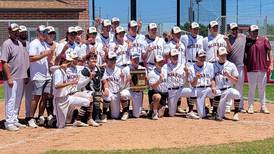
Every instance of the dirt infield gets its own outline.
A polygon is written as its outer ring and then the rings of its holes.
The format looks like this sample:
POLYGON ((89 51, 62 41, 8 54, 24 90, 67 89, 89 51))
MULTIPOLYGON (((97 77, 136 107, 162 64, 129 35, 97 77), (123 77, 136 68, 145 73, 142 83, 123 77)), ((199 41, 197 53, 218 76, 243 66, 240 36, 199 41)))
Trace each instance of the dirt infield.
MULTIPOLYGON (((9 132, 0 128, 0 153, 39 153, 54 149, 59 150, 102 150, 125 149, 137 149, 160 148, 171 148, 173 147, 180 148, 193 146, 218 144, 236 142, 249 141, 268 138, 274 136, 274 117, 272 113, 268 115, 259 113, 255 113, 254 115, 244 114, 240 114, 240 122, 235 122, 228 120, 222 122, 207 120, 193 120, 187 119, 182 116, 178 116, 170 118, 166 117, 156 121, 142 118, 138 119, 131 119, 125 122, 122 121, 112 120, 100 127, 96 128, 91 127, 85 128, 79 128, 69 127, 62 129, 53 129, 39 128, 35 129, 27 128, 21 130, 17 132, 9 132)), ((0 118, 4 120, 4 103, 0 103, 0 118)), ((269 105, 269 110, 274 114, 274 105, 269 105)), ((24 110, 19 117, 23 117, 24 110)), ((256 104, 257 111, 259 108, 258 104, 256 104)), ((226 116, 231 118, 232 114, 226 116)))

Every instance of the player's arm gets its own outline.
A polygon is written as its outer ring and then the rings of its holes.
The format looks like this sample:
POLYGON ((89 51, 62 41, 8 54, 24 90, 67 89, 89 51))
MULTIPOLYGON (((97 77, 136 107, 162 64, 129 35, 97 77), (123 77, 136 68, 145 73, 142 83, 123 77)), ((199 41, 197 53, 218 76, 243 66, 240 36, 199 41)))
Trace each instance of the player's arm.
POLYGON ((213 94, 216 95, 217 94, 216 87, 216 82, 213 78, 211 81, 211 89, 213 94))
POLYGON ((108 96, 109 94, 109 89, 108 80, 106 79, 104 80, 103 81, 103 94, 104 96, 108 96))
POLYGON ((238 80, 238 77, 234 76, 231 74, 225 71, 224 73, 224 77, 225 76, 234 84, 236 84, 238 80))
POLYGON ((163 74, 160 74, 160 78, 157 80, 155 81, 157 82, 152 83, 151 86, 153 89, 156 89, 161 83, 163 79, 163 74))
POLYGON ((268 51, 267 49, 267 54, 269 62, 268 69, 270 71, 274 70, 273 69, 272 56, 272 51, 270 48, 268 51))
POLYGON ((232 46, 230 42, 229 43, 229 38, 226 36, 224 36, 224 39, 227 45, 227 52, 230 53, 232 52, 232 46))
POLYGON ((13 85, 13 81, 11 75, 10 70, 7 63, 5 61, 1 60, 2 65, 4 74, 6 75, 8 84, 10 88, 11 87, 12 89, 13 85))
MULTIPOLYGON (((61 60, 61 57, 66 51, 69 47, 69 46, 68 42, 62 49, 59 55, 57 55, 55 60, 55 64, 59 64, 61 60)), ((60 50, 59 49, 59 51, 60 51, 60 50)))

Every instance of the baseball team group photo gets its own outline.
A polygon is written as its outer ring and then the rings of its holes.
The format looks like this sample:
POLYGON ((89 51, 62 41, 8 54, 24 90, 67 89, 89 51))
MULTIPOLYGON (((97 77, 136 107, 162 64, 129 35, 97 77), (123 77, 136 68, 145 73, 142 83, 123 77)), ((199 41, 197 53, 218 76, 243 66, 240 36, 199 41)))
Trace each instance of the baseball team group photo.
MULTIPOLYGON (((237 16, 236 20, 230 20, 224 10, 232 8, 228 5, 234 3, 223 0, 217 3, 221 9, 221 18, 210 18, 205 21, 199 13, 199 5, 203 6, 204 1, 190 2, 190 9, 195 12, 195 4, 198 8, 198 14, 189 15, 189 21, 185 24, 180 22, 180 9, 178 5, 185 5, 185 1, 174 1, 174 8, 177 3, 177 24, 165 26, 156 20, 148 18, 136 19, 136 0, 129 1, 131 14, 127 21, 120 13, 115 13, 105 16, 101 14, 101 7, 107 9, 112 2, 98 2, 94 0, 84 1, 72 4, 88 6, 87 12, 92 13, 91 22, 77 23, 71 21, 61 24, 53 20, 49 20, 45 23, 38 20, 33 23, 22 20, 11 20, 0 27, 5 35, 1 39, 0 59, 2 68, 1 75, 0 96, 2 100, 0 104, 0 134, 4 134, 0 145, 0 150, 4 153, 38 153, 42 152, 55 153, 59 152, 47 150, 104 150, 123 150, 116 153, 257 153, 271 153, 274 149, 272 145, 274 132, 273 126, 274 118, 272 114, 274 110, 273 83, 273 35, 265 32, 272 32, 274 28, 271 24, 271 19, 265 18, 269 24, 262 25, 256 20, 247 24, 241 24, 247 22, 237 16), (99 16, 95 17, 96 3, 103 5, 99 7, 99 16), (219 144, 212 151, 211 147, 203 146, 219 144), (133 149, 153 149, 150 151, 138 151, 133 149), (201 148, 191 148, 195 146, 201 146, 201 148), (256 140, 267 139, 260 142, 256 140)), ((67 5, 71 2, 58 2, 55 3, 67 5)), ((265 1, 265 6, 273 4, 265 1)), ((86 153, 96 153, 96 151, 86 151, 86 153)), ((62 151, 66 153, 75 153, 72 151, 62 151)), ((139 6, 144 3, 137 0, 139 6)))

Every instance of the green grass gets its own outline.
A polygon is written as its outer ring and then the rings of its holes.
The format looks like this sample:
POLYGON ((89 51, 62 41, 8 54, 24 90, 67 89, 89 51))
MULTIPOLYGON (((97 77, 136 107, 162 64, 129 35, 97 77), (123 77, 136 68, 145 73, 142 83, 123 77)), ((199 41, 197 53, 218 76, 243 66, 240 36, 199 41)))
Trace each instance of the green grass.
POLYGON ((200 146, 188 148, 183 148, 181 149, 177 148, 161 149, 135 150, 127 150, 97 151, 99 150, 93 151, 60 151, 54 150, 46 152, 46 154, 145 154, 143 153, 152 154, 156 154, 154 153, 161 154, 178 154, 185 153, 198 154, 202 153, 219 154, 229 154, 233 153, 254 154, 260 153, 264 154, 269 153, 274 153, 274 138, 270 138, 268 139, 250 142, 246 142, 227 144, 216 145, 206 146, 200 146))
POLYGON ((3 100, 4 98, 4 86, 2 85, 0 85, 0 100, 3 100))

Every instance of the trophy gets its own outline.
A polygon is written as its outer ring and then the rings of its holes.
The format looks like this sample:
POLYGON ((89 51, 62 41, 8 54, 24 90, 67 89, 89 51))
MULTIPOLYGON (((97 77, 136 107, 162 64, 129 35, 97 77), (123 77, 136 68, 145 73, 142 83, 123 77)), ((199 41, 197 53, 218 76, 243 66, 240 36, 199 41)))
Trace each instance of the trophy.
POLYGON ((139 69, 137 70, 132 70, 130 71, 131 77, 131 81, 133 82, 130 82, 130 89, 133 91, 142 91, 146 89, 147 88, 147 84, 146 71, 145 69, 139 69))

